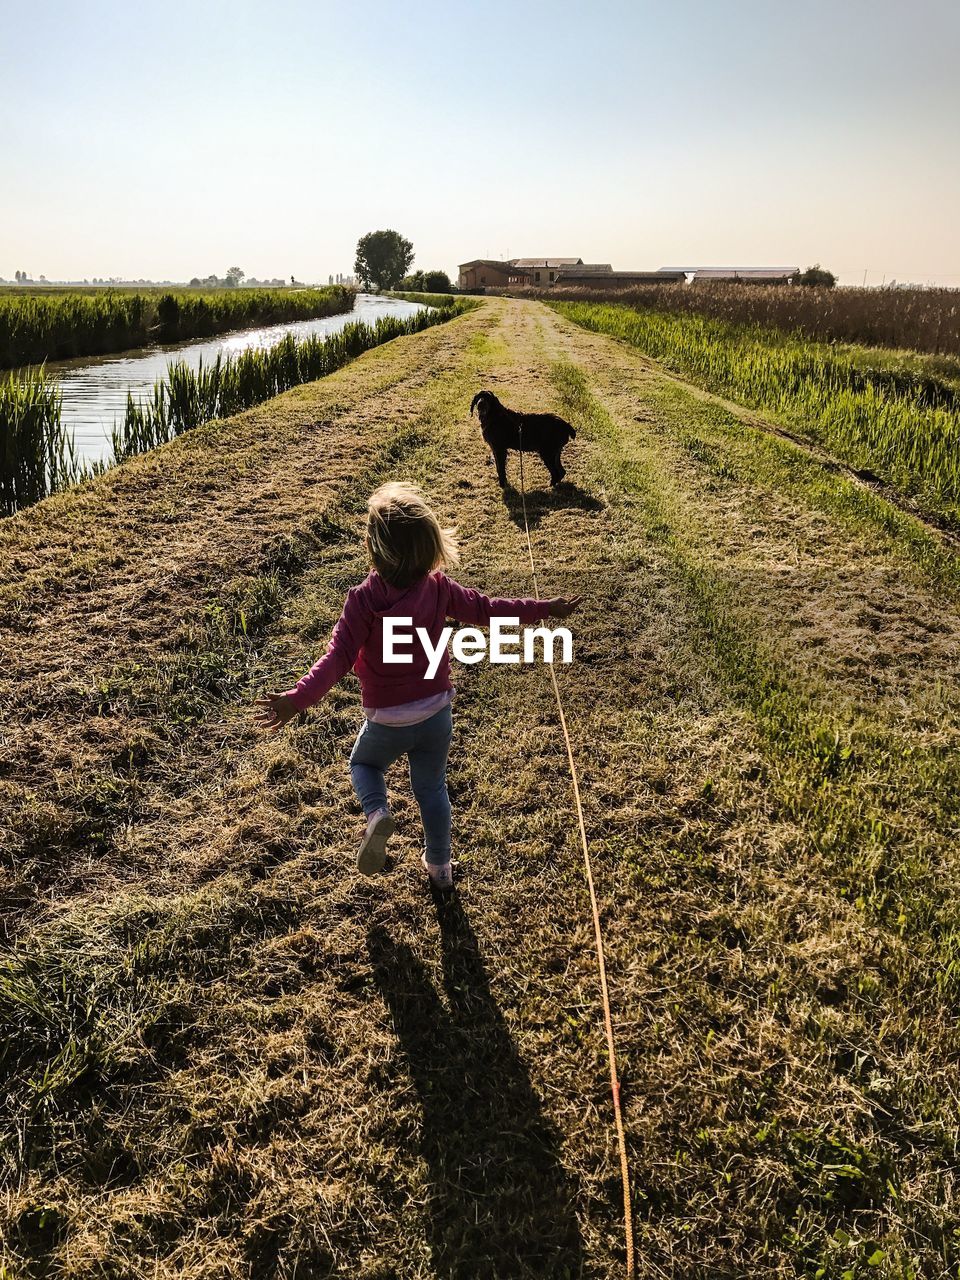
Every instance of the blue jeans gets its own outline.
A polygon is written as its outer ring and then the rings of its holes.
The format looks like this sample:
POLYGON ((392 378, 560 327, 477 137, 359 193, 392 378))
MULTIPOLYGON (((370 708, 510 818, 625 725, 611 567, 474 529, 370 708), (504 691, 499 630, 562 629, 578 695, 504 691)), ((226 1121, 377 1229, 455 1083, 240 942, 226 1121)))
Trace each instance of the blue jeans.
POLYGON ((359 732, 350 757, 351 779, 366 816, 388 805, 384 771, 402 755, 408 755, 411 785, 419 807, 424 831, 426 860, 434 866, 449 861, 451 852, 451 811, 446 782, 446 767, 452 732, 452 713, 449 704, 427 720, 408 726, 391 726, 365 721, 359 732))

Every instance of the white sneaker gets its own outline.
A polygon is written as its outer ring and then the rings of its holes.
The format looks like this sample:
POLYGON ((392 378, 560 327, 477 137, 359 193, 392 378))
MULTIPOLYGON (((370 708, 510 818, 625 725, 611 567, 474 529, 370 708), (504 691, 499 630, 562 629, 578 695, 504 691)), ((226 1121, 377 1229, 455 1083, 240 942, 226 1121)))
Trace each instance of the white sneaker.
POLYGON ((451 892, 454 887, 452 861, 441 864, 432 864, 428 862, 424 853, 421 859, 422 864, 434 888, 441 892, 451 892))
POLYGON ((395 830, 395 821, 388 808, 383 808, 374 812, 368 820, 366 831, 357 856, 357 866, 359 871, 366 875, 372 875, 382 870, 386 859, 386 843, 395 830))

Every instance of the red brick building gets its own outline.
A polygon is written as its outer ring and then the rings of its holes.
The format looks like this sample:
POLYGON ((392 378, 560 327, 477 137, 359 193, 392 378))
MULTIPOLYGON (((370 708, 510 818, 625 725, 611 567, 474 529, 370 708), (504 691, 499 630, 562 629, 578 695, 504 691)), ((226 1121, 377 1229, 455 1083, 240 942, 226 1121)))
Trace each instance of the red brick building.
POLYGON ((475 260, 459 265, 458 287, 463 290, 514 285, 532 285, 536 287, 549 287, 563 269, 584 265, 582 259, 574 257, 545 258, 519 258, 506 261, 486 260, 475 260))
POLYGON ((512 263, 490 260, 475 260, 459 265, 458 287, 463 290, 491 287, 505 287, 511 283, 512 263))

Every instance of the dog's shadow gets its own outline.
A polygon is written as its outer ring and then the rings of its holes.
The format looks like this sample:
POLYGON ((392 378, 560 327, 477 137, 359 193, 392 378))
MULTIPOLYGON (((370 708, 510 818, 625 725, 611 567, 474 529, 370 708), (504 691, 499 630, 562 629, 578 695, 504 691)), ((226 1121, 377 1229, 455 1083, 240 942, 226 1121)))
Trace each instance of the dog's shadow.
MULTIPOLYGON (((605 505, 587 491, 572 483, 563 480, 558 486, 549 489, 527 488, 525 500, 527 523, 531 529, 536 528, 548 513, 562 508, 575 507, 587 511, 602 511, 605 505)), ((519 529, 524 529, 524 500, 519 489, 509 485, 501 490, 508 516, 519 529)))
POLYGON ((382 928, 370 927, 367 940, 375 981, 389 1009, 422 1109, 420 1151, 429 1169, 429 1228, 435 1273, 443 1278, 581 1276, 583 1251, 570 1182, 559 1159, 560 1137, 545 1116, 502 1014, 492 994, 474 932, 458 897, 436 901, 441 934, 443 981, 448 1007, 444 1007, 425 967, 408 945, 393 940, 382 928))

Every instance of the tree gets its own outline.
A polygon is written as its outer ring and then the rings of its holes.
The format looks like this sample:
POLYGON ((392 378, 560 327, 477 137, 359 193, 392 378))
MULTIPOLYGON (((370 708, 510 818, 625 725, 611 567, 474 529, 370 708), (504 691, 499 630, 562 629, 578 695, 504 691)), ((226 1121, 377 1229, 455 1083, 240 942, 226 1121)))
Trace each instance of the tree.
POLYGON ((836 276, 831 272, 823 268, 818 263, 809 267, 797 277, 797 282, 802 286, 832 288, 836 283, 836 276))
POLYGON ((21 272, 18 268, 15 273, 15 281, 20 284, 21 278, 21 272))
POLYGON ((441 270, 432 270, 423 274, 423 287, 426 292, 439 293, 447 292, 450 288, 451 283, 448 274, 441 270))
POLYGON ((244 276, 244 271, 236 265, 227 270, 225 278, 225 283, 227 287, 234 288, 238 287, 244 276))
POLYGON ((396 288, 410 266, 415 256, 412 243, 394 230, 382 230, 368 233, 358 240, 354 270, 364 287, 380 290, 396 288))

